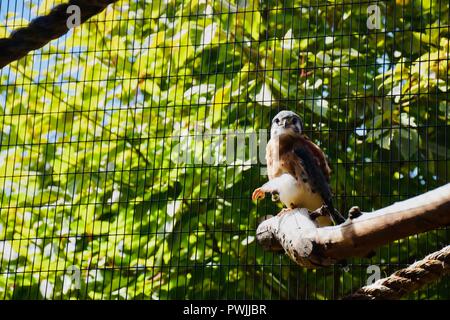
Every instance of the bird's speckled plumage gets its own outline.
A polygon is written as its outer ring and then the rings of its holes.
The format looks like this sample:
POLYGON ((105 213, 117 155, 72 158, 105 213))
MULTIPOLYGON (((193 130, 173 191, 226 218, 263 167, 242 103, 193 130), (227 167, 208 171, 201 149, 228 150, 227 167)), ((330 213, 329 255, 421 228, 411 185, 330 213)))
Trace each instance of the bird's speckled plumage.
MULTIPOLYGON (((291 111, 281 111, 272 120, 271 137, 266 149, 266 157, 269 182, 254 191, 252 199, 264 198, 264 193, 269 192, 273 194, 278 194, 281 201, 287 208, 306 208, 311 211, 316 210, 325 203, 333 214, 335 211, 332 202, 332 195, 329 183, 331 171, 323 151, 303 133, 303 126, 300 117, 291 111)), ((336 212, 333 216, 335 221, 340 223, 344 219, 336 212)), ((331 225, 331 219, 323 219, 318 222, 322 225, 331 225)))

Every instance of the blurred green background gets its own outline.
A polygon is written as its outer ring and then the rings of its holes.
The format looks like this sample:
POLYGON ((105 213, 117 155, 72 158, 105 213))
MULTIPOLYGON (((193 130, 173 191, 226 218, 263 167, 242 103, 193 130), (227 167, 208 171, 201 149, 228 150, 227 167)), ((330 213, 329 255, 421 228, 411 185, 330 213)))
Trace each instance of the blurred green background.
MULTIPOLYGON (((219 161, 226 150, 225 132, 236 130, 249 134, 269 129, 272 117, 281 109, 294 110, 303 118, 306 132, 327 153, 333 171, 332 184, 337 208, 344 213, 355 204, 367 212, 416 195, 449 182, 450 161, 449 98, 449 0, 402 0, 377 2, 332 0, 301 0, 271 1, 244 0, 142 1, 118 1, 99 15, 59 39, 0 70, 0 298, 5 299, 317 299, 339 298, 366 284, 368 265, 379 265, 383 277, 449 244, 449 230, 444 228, 398 241, 378 249, 372 259, 353 259, 346 268, 339 266, 308 271, 295 265, 282 254, 266 253, 255 243, 255 229, 261 216, 276 213, 281 208, 267 199, 256 204, 250 200, 251 192, 267 180, 262 159, 249 156, 248 139, 235 147, 249 157, 219 161), (367 20, 379 17, 367 8, 375 3, 379 6, 380 29, 368 29, 367 20), (73 281, 79 271, 80 281, 73 281)), ((40 0, 26 1, 7 0, 0 3, 0 39, 63 1, 40 0)), ((450 299, 449 278, 410 295, 409 299, 450 299)))

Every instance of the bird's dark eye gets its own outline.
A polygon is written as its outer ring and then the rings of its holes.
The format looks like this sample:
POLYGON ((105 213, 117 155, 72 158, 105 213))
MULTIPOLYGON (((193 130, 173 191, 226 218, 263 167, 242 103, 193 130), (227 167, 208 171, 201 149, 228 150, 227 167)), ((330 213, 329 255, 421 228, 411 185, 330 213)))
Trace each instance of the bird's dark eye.
POLYGON ((297 119, 295 118, 293 118, 292 123, 294 125, 298 124, 297 123, 297 119))
POLYGON ((281 121, 277 118, 274 120, 276 124, 277 124, 281 121))

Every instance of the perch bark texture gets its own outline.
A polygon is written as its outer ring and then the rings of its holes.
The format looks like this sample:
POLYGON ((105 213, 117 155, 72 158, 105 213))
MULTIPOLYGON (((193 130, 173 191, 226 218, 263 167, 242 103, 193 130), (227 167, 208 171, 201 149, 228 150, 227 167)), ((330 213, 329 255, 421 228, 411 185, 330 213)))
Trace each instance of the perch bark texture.
POLYGON ((405 295, 413 292, 428 284, 433 282, 450 273, 450 245, 438 251, 427 256, 422 260, 418 261, 406 268, 395 272, 389 277, 381 279, 370 285, 361 288, 353 294, 343 298, 349 300, 376 300, 399 299, 405 295))
POLYGON ((311 268, 328 266, 341 260, 352 257, 365 257, 374 249, 393 241, 416 234, 439 228, 450 224, 450 183, 418 196, 369 213, 364 213, 355 219, 347 219, 342 225, 319 228, 311 219, 309 213, 306 209, 296 209, 285 212, 261 223, 257 230, 257 240, 264 249, 272 251, 283 249, 289 257, 299 265, 311 268))

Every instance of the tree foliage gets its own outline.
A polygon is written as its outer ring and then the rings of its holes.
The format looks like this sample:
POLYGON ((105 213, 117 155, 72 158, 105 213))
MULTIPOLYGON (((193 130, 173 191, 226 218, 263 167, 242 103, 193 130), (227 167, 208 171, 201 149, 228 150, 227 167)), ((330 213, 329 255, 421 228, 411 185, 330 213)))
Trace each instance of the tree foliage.
MULTIPOLYGON (((280 109, 295 110, 304 120, 305 130, 328 155, 333 172, 332 183, 337 205, 342 212, 356 204, 367 212, 449 182, 449 1, 440 0, 403 0, 379 2, 382 29, 369 30, 367 24, 369 3, 340 0, 249 0, 121 1, 68 34, 0 71, 0 296, 4 298, 103 299, 238 298, 335 298, 365 284, 367 265, 376 264, 387 274, 448 243, 448 231, 444 229, 403 240, 379 249, 375 258, 352 261, 347 272, 338 267, 309 271, 294 266, 283 255, 264 253, 255 243, 255 229, 260 216, 277 212, 278 206, 268 200, 252 204, 250 193, 268 178, 261 174, 263 158, 222 160, 226 149, 225 132, 251 133, 269 128, 271 117, 280 109), (80 289, 68 270, 80 269, 80 289)), ((5 36, 31 18, 9 6, 10 13, 0 23, 0 36, 5 36)), ((444 283, 414 296, 420 298, 450 298, 444 283)), ((34 15, 44 14, 59 1, 27 1, 34 15)), ((241 151, 249 142, 235 146, 241 151)))

